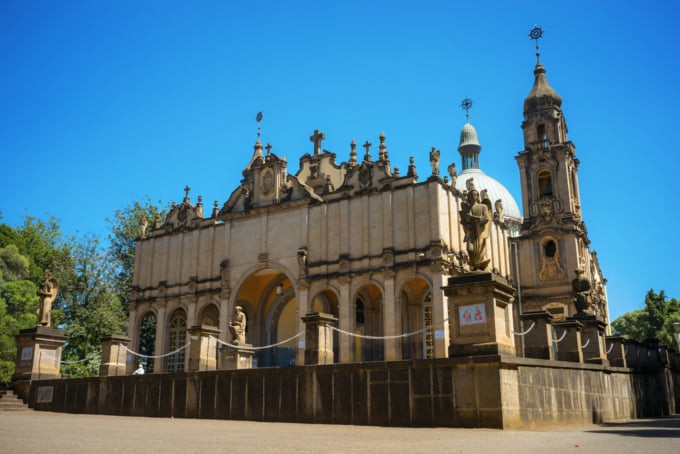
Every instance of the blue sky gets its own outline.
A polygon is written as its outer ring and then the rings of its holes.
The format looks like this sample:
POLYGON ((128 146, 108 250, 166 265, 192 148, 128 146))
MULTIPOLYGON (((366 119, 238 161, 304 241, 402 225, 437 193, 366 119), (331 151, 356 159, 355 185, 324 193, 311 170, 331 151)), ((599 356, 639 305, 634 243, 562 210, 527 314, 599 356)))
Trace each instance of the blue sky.
POLYGON ((556 2, 358 1, 59 1, 3 0, 0 4, 0 143, 1 162, 0 199, 1 222, 18 226, 26 214, 41 217, 56 215, 65 233, 107 235, 106 218, 135 200, 150 198, 153 203, 181 201, 185 185, 190 185, 192 200, 201 194, 208 209, 216 199, 221 206, 238 184, 256 138, 256 112, 263 111, 262 136, 276 154, 287 157, 291 174, 298 171, 298 157, 313 150, 309 137, 316 128, 327 134, 322 147, 337 154, 339 162, 348 160, 350 140, 378 142, 379 133, 385 132, 392 166, 405 170, 412 155, 424 179, 429 167, 428 152, 433 145, 441 150, 442 173, 450 162, 461 163, 456 147, 465 116, 459 105, 466 96, 475 102, 469 116, 482 142, 481 169, 503 182, 520 202, 519 172, 514 158, 523 147, 521 130, 523 101, 533 84, 534 44, 527 36, 534 23, 546 28, 540 54, 551 86, 564 98, 562 106, 580 163, 579 176, 584 218, 607 280, 611 318, 641 307, 647 289, 664 290, 668 296, 680 298, 678 157, 680 45, 680 13, 675 1, 585 1, 556 2))

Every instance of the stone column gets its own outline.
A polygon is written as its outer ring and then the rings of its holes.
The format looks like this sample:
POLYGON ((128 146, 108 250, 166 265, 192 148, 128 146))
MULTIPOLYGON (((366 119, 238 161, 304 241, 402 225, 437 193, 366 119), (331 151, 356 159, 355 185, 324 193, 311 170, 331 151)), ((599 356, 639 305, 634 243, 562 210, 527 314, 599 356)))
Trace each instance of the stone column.
POLYGON ((39 325, 33 328, 21 330, 17 336, 17 354, 14 373, 11 381, 61 378, 60 367, 62 348, 66 341, 63 331, 39 325))
MULTIPOLYGON (((397 334, 398 330, 396 321, 398 308, 395 307, 395 296, 394 285, 395 273, 391 270, 387 270, 383 272, 384 280, 384 293, 383 318, 384 336, 391 336, 397 334)), ((384 339, 384 359, 387 361, 393 361, 401 359, 400 348, 400 339, 384 339)))
POLYGON ((109 335, 102 338, 102 345, 101 362, 99 372, 99 376, 118 376, 127 375, 129 372, 127 365, 127 347, 130 342, 129 337, 118 335, 109 335))
MULTIPOLYGON (((308 312, 309 304, 309 282, 303 279, 297 280, 297 292, 296 321, 296 333, 300 333, 305 328, 300 315, 308 312)), ((305 354, 305 340, 298 340, 298 344, 296 347, 296 364, 299 365, 304 364, 305 354)))
POLYGON ((605 338, 608 345, 607 350, 607 357, 611 366, 616 367, 627 367, 626 357, 625 352, 625 339, 621 336, 609 336, 605 338))
POLYGON ((554 355, 552 325, 553 315, 546 311, 533 311, 520 314, 520 319, 523 323, 523 331, 529 330, 524 336, 524 356, 528 358, 549 359, 555 359, 554 355), (533 323, 533 328, 528 329, 533 323))
MULTIPOLYGON (((354 315, 352 310, 353 306, 350 297, 350 285, 351 279, 347 276, 342 276, 338 279, 340 286, 340 294, 338 307, 339 323, 339 329, 348 332, 352 332, 352 316, 354 315)), ((345 334, 339 333, 338 339, 339 343, 339 363, 348 363, 352 361, 352 337, 345 334)))
POLYGON ((338 319, 331 314, 321 313, 310 313, 303 317, 302 319, 306 326, 305 345, 305 365, 330 364, 334 363, 334 355, 333 332, 331 325, 337 323, 338 319))
POLYGON ((514 336, 511 331, 512 305, 514 290, 503 277, 494 274, 485 272, 472 272, 467 274, 451 278, 444 290, 448 300, 449 312, 452 320, 451 327, 452 332, 449 350, 449 356, 493 355, 503 354, 516 355, 514 336))
POLYGON ((583 363, 584 360, 582 346, 582 333, 583 325, 579 322, 575 320, 566 320, 560 322, 552 323, 556 330, 554 344, 556 345, 557 355, 555 359, 564 361, 583 363))
POLYGON ((220 331, 217 327, 205 325, 196 325, 187 330, 189 338, 191 343, 189 347, 188 371, 204 371, 217 369, 217 340, 219 337, 220 331))
POLYGON ((572 318, 583 324, 582 337, 583 342, 582 346, 584 362, 588 363, 608 365, 608 362, 605 347, 605 334, 606 324, 598 319, 593 315, 577 314, 572 318))
POLYGON ((445 278, 441 270, 432 274, 432 293, 433 323, 435 323, 434 330, 434 358, 447 358, 450 333, 449 330, 450 322, 444 322, 449 316, 447 302, 441 289, 446 285, 445 278))
MULTIPOLYGON (((157 312, 156 329, 154 349, 154 356, 159 356, 168 352, 166 334, 168 322, 166 318, 166 305, 162 303, 157 305, 157 312)), ((165 357, 160 357, 154 360, 154 368, 153 372, 161 373, 165 370, 164 365, 166 361, 165 357)), ((138 351, 139 345, 133 345, 133 350, 138 351)), ((133 362, 137 360, 133 358, 133 362)))

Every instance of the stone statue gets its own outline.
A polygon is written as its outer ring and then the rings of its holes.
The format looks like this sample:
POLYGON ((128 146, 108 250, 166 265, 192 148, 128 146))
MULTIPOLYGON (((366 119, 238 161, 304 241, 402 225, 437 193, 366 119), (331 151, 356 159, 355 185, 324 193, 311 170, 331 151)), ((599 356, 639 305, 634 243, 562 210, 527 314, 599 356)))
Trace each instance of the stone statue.
POLYGON ((448 171, 451 178, 451 186, 455 189, 456 184, 457 180, 457 175, 456 165, 455 163, 451 163, 448 167, 448 171))
POLYGON ((479 194, 472 184, 467 194, 467 201, 462 203, 461 218, 461 223, 465 232, 464 240, 466 243, 469 263, 472 269, 482 271, 486 269, 490 261, 487 255, 487 239, 490 234, 490 229, 492 217, 491 201, 487 198, 480 202, 479 194))
POLYGON ((244 345, 246 342, 245 338, 246 326, 246 315, 243 311, 242 306, 235 306, 235 312, 234 317, 229 325, 229 329, 232 335, 232 343, 236 345, 244 345))
POLYGON ((439 173, 440 151, 438 150, 434 147, 433 146, 430 152, 430 161, 432 169, 432 175, 435 176, 439 175, 439 173))
POLYGON ((592 297, 591 284, 587 277, 586 278, 582 269, 575 270, 576 278, 572 280, 572 287, 574 294, 574 300, 577 313, 582 314, 587 314, 591 315, 595 313, 592 309, 592 297))
POLYGON ((140 224, 139 237, 143 239, 146 237, 146 233, 148 226, 148 219, 146 215, 143 215, 140 224))
POLYGON ((37 311, 38 321, 38 325, 40 325, 49 327, 50 323, 50 318, 51 306, 56 297, 58 290, 58 282, 51 275, 50 271, 45 271, 45 275, 43 283, 38 287, 37 294, 40 298, 40 302, 37 311))

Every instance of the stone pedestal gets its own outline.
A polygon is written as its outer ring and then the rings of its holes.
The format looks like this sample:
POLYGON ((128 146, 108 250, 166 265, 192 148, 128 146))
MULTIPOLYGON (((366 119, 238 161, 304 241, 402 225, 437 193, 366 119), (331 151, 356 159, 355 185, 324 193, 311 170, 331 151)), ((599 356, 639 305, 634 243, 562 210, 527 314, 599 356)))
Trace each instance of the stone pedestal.
POLYGON ((576 314, 572 319, 579 321, 583 326, 581 337, 583 342, 582 346, 583 354, 583 359, 585 363, 601 364, 608 365, 608 363, 605 346, 605 332, 606 324, 598 319, 594 315, 576 314))
POLYGON ((190 338, 188 369, 189 372, 198 371, 217 370, 217 342, 220 332, 218 327, 206 325, 196 325, 187 330, 190 338))
POLYGON ((625 350, 625 339, 621 336, 606 336, 607 350, 607 357, 611 366, 616 367, 627 367, 627 364, 625 350))
POLYGON ((62 348, 66 341, 63 331, 42 326, 21 330, 17 336, 18 349, 14 373, 12 377, 12 381, 25 380, 34 380, 60 378, 60 365, 62 348))
POLYGON ((556 359, 560 361, 565 361, 583 363, 584 359, 582 347, 582 333, 583 325, 578 321, 569 319, 564 321, 554 323, 555 333, 556 339, 553 341, 556 346, 556 359))
MULTIPOLYGON (((254 351, 249 349, 225 346, 221 346, 219 349, 219 370, 250 369, 252 368, 252 362, 254 351)), ((251 347, 253 344, 244 344, 243 347, 251 347)))
POLYGON ((301 318, 306 325, 305 344, 305 365, 330 364, 334 363, 334 346, 332 325, 337 323, 338 319, 331 314, 321 313, 311 313, 301 318))
POLYGON ((512 305, 514 290, 505 279, 492 273, 476 272, 450 278, 448 284, 443 289, 448 301, 450 330, 449 357, 462 356, 499 354, 516 355, 513 330, 512 305))
POLYGON ((552 325, 553 315, 546 311, 535 311, 531 312, 526 312, 520 316, 520 320, 523 321, 523 330, 528 330, 531 325, 534 324, 533 328, 526 333, 523 337, 524 343, 524 356, 528 358, 549 359, 554 359, 552 325))
POLYGON ((127 358, 127 352, 126 348, 130 341, 128 337, 122 336, 110 335, 102 338, 102 347, 101 362, 99 372, 99 376, 120 376, 128 374, 126 356, 127 358))

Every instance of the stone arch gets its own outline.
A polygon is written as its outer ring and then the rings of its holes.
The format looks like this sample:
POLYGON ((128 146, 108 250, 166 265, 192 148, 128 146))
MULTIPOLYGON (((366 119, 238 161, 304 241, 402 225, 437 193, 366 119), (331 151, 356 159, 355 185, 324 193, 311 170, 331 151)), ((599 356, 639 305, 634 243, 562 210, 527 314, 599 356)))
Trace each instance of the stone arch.
POLYGON ((219 327, 219 318, 220 312, 218 306, 211 302, 207 302, 199 311, 198 324, 202 325, 206 325, 215 327, 219 327))
POLYGON ((432 357, 433 337, 433 323, 438 321, 432 320, 432 293, 430 281, 422 276, 414 276, 408 278, 401 284, 399 292, 399 305, 401 313, 402 326, 401 327, 402 333, 411 333, 424 330, 420 333, 402 338, 402 359, 422 359, 427 357, 429 352, 432 357), (429 340, 430 346, 426 345, 429 340))
MULTIPOLYGON (((294 361, 297 344, 294 340, 284 345, 272 346, 293 335, 298 323, 297 304, 297 293, 292 276, 285 267, 277 264, 265 267, 253 267, 239 278, 236 290, 232 295, 233 306, 238 305, 242 306, 247 318, 246 329, 246 342, 259 347, 268 346, 273 347, 257 350, 253 365, 262 366, 290 365, 294 361)), ((230 313, 234 313, 232 307, 230 313)))
MULTIPOLYGON (((384 290, 378 283, 371 281, 366 281, 359 284, 354 294, 353 300, 354 317, 353 317, 355 333, 367 336, 384 336, 383 317, 384 307, 384 290)), ((384 360, 384 339, 371 339, 354 337, 354 353, 356 361, 380 361, 384 360)))

